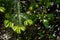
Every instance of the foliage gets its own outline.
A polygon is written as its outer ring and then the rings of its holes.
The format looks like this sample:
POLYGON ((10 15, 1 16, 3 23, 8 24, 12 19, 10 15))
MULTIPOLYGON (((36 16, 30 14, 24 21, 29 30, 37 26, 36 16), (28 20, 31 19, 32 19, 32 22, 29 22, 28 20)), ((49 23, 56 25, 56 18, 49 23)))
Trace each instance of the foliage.
POLYGON ((4 12, 5 10, 5 8, 4 7, 0 7, 0 12, 4 12))
MULTIPOLYGON (((1 13, 4 13, 4 16, 3 17, 5 17, 4 20, 3 24, 4 24, 4 26, 7 29, 7 28, 11 28, 14 31, 14 33, 16 33, 17 34, 17 40, 37 40, 40 39, 40 40, 47 40, 47 39, 50 40, 50 39, 56 40, 54 39, 56 36, 53 36, 53 34, 55 32, 55 26, 56 26, 55 24, 56 24, 55 18, 56 19, 55 15, 56 16, 56 13, 55 13, 56 11, 55 11, 55 7, 54 8, 52 8, 52 12, 48 12, 51 11, 51 9, 48 8, 54 6, 54 4, 52 4, 51 0, 25 0, 24 2, 23 0, 0 0, 0 11, 1 13), (20 36, 23 35, 24 37, 20 36), (45 37, 46 39, 43 39, 45 37), (20 39, 19 37, 21 37, 20 39), (34 38, 32 39, 32 37, 34 38), (37 35, 39 35, 37 36, 37 35), (37 38, 37 37, 39 37, 37 38), (25 36, 24 35, 25 35, 25 36), (46 36, 46 37, 45 36, 46 36)), ((59 0, 54 0, 53 3, 59 4, 60 2, 59 0)), ((59 17, 58 18, 57 21, 60 22, 59 20, 60 20, 59 17)), ((60 25, 58 24, 58 25, 60 25)))

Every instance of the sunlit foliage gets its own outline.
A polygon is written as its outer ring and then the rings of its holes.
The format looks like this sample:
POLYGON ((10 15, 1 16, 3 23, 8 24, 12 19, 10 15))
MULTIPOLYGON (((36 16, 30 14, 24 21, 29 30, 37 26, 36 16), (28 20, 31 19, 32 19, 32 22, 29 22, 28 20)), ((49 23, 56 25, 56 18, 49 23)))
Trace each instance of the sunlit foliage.
POLYGON ((58 31, 60 30, 59 24, 60 26, 60 16, 59 12, 60 12, 59 8, 60 8, 59 6, 60 0, 52 0, 54 1, 50 0, 0 0, 0 15, 5 15, 2 17, 4 17, 3 21, 4 20, 2 24, 5 26, 3 27, 7 29, 11 29, 10 32, 12 30, 11 34, 12 33, 16 34, 14 35, 18 37, 17 38, 16 40, 48 40, 46 39, 51 40, 55 40, 56 35, 54 35, 58 32, 54 29, 56 29, 56 26, 58 31))

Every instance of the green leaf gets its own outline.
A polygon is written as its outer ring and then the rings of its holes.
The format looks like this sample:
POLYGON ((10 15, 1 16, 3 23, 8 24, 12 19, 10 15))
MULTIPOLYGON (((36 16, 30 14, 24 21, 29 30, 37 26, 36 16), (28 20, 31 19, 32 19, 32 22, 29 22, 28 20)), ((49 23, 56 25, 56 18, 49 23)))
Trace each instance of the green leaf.
POLYGON ((20 27, 19 26, 15 26, 11 28, 15 31, 15 32, 20 34, 21 32, 20 27))
POLYGON ((45 19, 43 19, 43 21, 44 27, 48 29, 49 27, 49 21, 45 19))
POLYGON ((28 21, 24 21, 24 25, 28 25, 28 21))
POLYGON ((10 22, 8 23, 10 24, 9 27, 14 27, 14 23, 10 22))
POLYGON ((33 21, 31 20, 27 20, 30 26, 31 25, 33 24, 33 21))
POLYGON ((53 20, 54 19, 54 15, 52 14, 46 14, 48 19, 49 20, 53 20))
POLYGON ((24 25, 32 25, 33 23, 33 21, 29 19, 24 21, 24 25))
POLYGON ((52 14, 46 14, 48 18, 49 17, 51 18, 55 16, 52 14))
POLYGON ((14 23, 13 23, 8 20, 4 20, 4 26, 7 27, 13 27, 14 25, 14 23))
POLYGON ((4 21, 4 26, 7 27, 9 27, 9 21, 7 20, 4 21))
POLYGON ((31 6, 30 5, 29 10, 33 10, 33 6, 31 6))
POLYGON ((21 33, 21 31, 25 31, 26 27, 24 26, 15 26, 11 28, 17 33, 21 33))
POLYGON ((44 0, 45 4, 45 6, 50 6, 51 4, 50 0, 44 0))
POLYGON ((10 14, 8 13, 6 13, 5 16, 5 18, 10 18, 10 14))
POLYGON ((25 31, 26 27, 25 26, 21 26, 20 29, 23 31, 25 31))
POLYGON ((0 7, 0 12, 4 12, 5 10, 5 8, 4 7, 0 7))

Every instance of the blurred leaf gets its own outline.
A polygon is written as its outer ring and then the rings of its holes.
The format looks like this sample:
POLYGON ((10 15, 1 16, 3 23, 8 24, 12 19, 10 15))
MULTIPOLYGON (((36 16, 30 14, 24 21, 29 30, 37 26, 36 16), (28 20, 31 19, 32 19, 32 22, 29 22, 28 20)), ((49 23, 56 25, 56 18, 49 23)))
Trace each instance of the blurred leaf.
POLYGON ((20 29, 23 31, 25 31, 26 27, 25 26, 21 26, 20 29))
POLYGON ((36 2, 36 5, 35 3, 36 7, 40 7, 39 6, 36 2))
POLYGON ((53 35, 49 35, 49 39, 55 38, 53 36, 53 35))
POLYGON ((14 23, 10 22, 7 24, 10 24, 9 27, 14 27, 14 23))
POLYGON ((9 27, 9 21, 7 20, 4 21, 4 26, 7 27, 9 27))
POLYGON ((48 18, 49 17, 51 18, 55 16, 52 14, 46 14, 48 18))
POLYGON ((7 27, 13 27, 14 25, 14 23, 13 23, 8 20, 4 20, 4 26, 7 27))
POLYGON ((44 0, 44 1, 46 8, 48 5, 48 8, 51 4, 50 0, 44 0))
POLYGON ((33 23, 33 21, 29 19, 24 21, 24 25, 32 25, 33 23))
POLYGON ((15 32, 20 34, 21 32, 20 27, 19 26, 15 26, 11 28, 15 31, 15 32))
POLYGON ((10 14, 8 13, 6 13, 5 16, 5 18, 10 18, 10 14))
POLYGON ((60 0, 56 0, 56 3, 60 3, 60 0))
POLYGON ((15 32, 20 34, 22 32, 20 31, 25 31, 26 27, 24 26, 19 27, 21 26, 15 26, 11 28, 15 31, 15 32))
POLYGON ((4 7, 0 7, 0 12, 4 12, 5 10, 5 8, 4 7))
POLYGON ((48 19, 49 20, 53 20, 54 19, 54 15, 52 14, 45 14, 45 15, 48 19))
POLYGON ((43 21, 44 27, 48 29, 49 27, 49 21, 45 19, 43 19, 43 21))
POLYGON ((14 26, 14 23, 13 23, 8 20, 6 20, 5 19, 4 24, 6 28, 9 27, 13 29, 16 33, 21 33, 21 31, 25 31, 26 27, 24 26, 19 27, 21 26, 14 26))
POLYGON ((24 21, 24 25, 28 25, 28 21, 24 21))
POLYGON ((29 10, 33 10, 33 6, 31 6, 30 5, 29 10))

